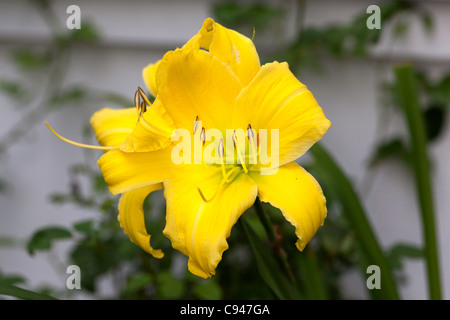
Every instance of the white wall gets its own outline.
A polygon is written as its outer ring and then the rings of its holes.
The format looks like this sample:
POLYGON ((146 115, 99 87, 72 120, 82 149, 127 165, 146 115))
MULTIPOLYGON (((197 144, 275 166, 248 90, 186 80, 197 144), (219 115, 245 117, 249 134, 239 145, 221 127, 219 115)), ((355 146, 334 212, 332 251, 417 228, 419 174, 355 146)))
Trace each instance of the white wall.
MULTIPOLYGON (((404 39, 395 41, 387 36, 373 52, 373 58, 356 61, 325 61, 327 73, 323 75, 309 71, 299 75, 300 80, 307 84, 332 122, 332 127, 322 140, 356 184, 362 196, 372 223, 382 244, 387 247, 399 241, 421 244, 422 240, 418 208, 413 179, 405 168, 393 162, 382 165, 376 173, 369 192, 363 193, 366 181, 366 162, 375 142, 393 132, 404 132, 403 120, 391 113, 387 130, 380 132, 379 114, 380 110, 378 84, 389 73, 393 60, 410 59, 437 74, 450 66, 450 42, 448 37, 450 2, 429 2, 426 6, 433 14, 435 25, 433 36, 427 36, 416 22, 404 39)), ((160 58, 165 51, 182 44, 199 29, 204 19, 210 15, 210 2, 206 0, 184 1, 180 0, 132 1, 79 1, 54 1, 58 18, 65 25, 67 5, 76 4, 81 8, 82 18, 92 20, 100 30, 103 37, 101 45, 77 47, 70 62, 68 83, 82 83, 93 88, 112 90, 131 98, 137 85, 143 86, 140 73, 143 66, 160 58)), ((68 225, 85 217, 95 216, 95 212, 87 212, 72 206, 56 206, 49 203, 48 195, 59 190, 67 190, 68 179, 67 166, 82 161, 82 153, 79 149, 59 141, 42 124, 30 129, 30 134, 0 159, 0 177, 8 181, 12 188, 7 195, 0 194, 0 237, 11 236, 26 239, 39 227, 54 224, 68 225)), ((37 13, 21 2, 2 0, 0 4, 0 78, 18 78, 17 72, 10 62, 10 50, 18 46, 45 44, 48 38, 47 29, 37 13)), ((450 156, 450 130, 448 126, 442 138, 429 147, 435 162, 434 184, 444 296, 448 298, 450 279, 447 273, 450 263, 448 228, 450 224, 449 211, 450 167, 446 165, 450 156)), ((47 283, 64 288, 65 280, 50 266, 46 255, 38 254, 32 258, 21 249, 0 248, 0 270, 7 273, 14 272, 25 275, 31 287, 47 283)), ((307 1, 306 25, 322 25, 332 22, 345 22, 377 1, 307 1)), ((107 105, 92 105, 79 108, 66 108, 53 114, 46 120, 66 136, 74 140, 81 140, 81 128, 93 112, 107 105)), ((402 297, 409 299, 427 299, 425 267, 422 262, 411 261, 406 264, 407 282, 402 288, 402 297)), ((7 132, 20 117, 22 111, 4 96, 0 96, 0 136, 7 132)), ((280 37, 256 35, 257 48, 269 47, 275 40, 282 42, 293 35, 295 13, 292 9, 284 22, 288 32, 280 37)), ((359 286, 362 281, 357 273, 349 275, 344 285, 349 297, 365 297, 359 286)), ((296 8, 295 1, 286 1, 284 5, 296 8)))

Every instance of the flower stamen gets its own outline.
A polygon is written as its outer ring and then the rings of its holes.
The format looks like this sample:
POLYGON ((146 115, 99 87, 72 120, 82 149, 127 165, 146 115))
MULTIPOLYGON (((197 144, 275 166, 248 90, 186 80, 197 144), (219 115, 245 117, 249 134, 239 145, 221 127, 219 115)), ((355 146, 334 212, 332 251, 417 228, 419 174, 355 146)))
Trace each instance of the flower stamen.
POLYGON ((199 122, 199 118, 197 114, 194 124, 194 136, 195 134, 196 133, 199 122))
POLYGON ((259 154, 259 150, 257 145, 257 141, 255 139, 254 131, 251 126, 252 125, 248 124, 247 131, 247 136, 249 141, 250 149, 250 153, 249 157, 251 157, 251 159, 249 160, 251 164, 256 164, 257 162, 257 160, 256 159, 259 154))
POLYGON ((138 86, 138 90, 137 90, 139 93, 140 97, 144 100, 147 105, 151 105, 151 104, 147 96, 143 90, 142 91, 141 87, 138 86))
POLYGON ((226 183, 228 183, 231 181, 229 180, 228 180, 225 168, 224 157, 223 139, 220 139, 218 146, 218 151, 219 157, 220 157, 222 174, 226 183))
POLYGON ((104 150, 111 150, 116 148, 118 147, 104 146, 97 146, 84 144, 75 142, 63 137, 56 132, 46 121, 45 123, 52 133, 60 139, 66 142, 75 146, 76 146, 89 149, 104 150))
POLYGON ((204 147, 206 140, 206 136, 205 129, 206 128, 202 127, 202 130, 200 134, 200 138, 202 142, 202 143, 204 147))
POLYGON ((239 160, 245 173, 248 173, 248 170, 245 164, 245 159, 243 159, 243 157, 237 145, 237 140, 236 135, 234 130, 232 138, 234 147, 235 147, 237 154, 239 160))
POLYGON ((135 93, 134 99, 135 105, 138 111, 138 121, 136 122, 139 122, 140 118, 144 112, 145 113, 147 111, 147 107, 150 106, 151 106, 151 104, 148 98, 143 90, 138 86, 138 88, 135 93), (141 97, 143 101, 141 103, 141 97))
POLYGON ((238 167, 234 167, 234 168, 230 170, 222 180, 213 195, 208 199, 205 196, 199 187, 197 187, 197 189, 202 199, 205 203, 208 203, 215 199, 215 198, 223 192, 224 188, 223 188, 225 184, 231 182, 236 176, 236 170, 240 170, 239 169, 238 167), (230 177, 233 175, 232 179, 230 177))

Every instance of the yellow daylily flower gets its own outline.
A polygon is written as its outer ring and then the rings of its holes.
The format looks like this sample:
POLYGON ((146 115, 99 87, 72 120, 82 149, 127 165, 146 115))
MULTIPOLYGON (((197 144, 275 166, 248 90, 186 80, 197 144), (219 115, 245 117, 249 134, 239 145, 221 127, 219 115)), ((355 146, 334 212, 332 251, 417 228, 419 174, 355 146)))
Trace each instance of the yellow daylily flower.
POLYGON ((294 227, 298 239, 296 246, 302 251, 326 218, 326 201, 318 182, 295 161, 323 136, 331 125, 311 92, 290 71, 287 63, 272 62, 261 66, 252 40, 207 18, 200 31, 181 48, 166 53, 160 61, 145 68, 143 72, 144 80, 149 90, 155 97, 154 104, 145 103, 140 115, 132 116, 128 109, 114 112, 109 109, 101 110, 92 117, 91 122, 99 141, 108 151, 99 159, 98 164, 112 194, 122 194, 119 206, 121 225, 132 241, 154 256, 161 257, 163 253, 150 247, 150 237, 145 230, 142 203, 150 192, 163 188, 167 204, 166 225, 163 232, 171 241, 173 247, 189 257, 188 268, 195 275, 206 278, 214 274, 223 253, 228 247, 227 240, 233 226, 242 214, 259 198, 277 208, 294 227))

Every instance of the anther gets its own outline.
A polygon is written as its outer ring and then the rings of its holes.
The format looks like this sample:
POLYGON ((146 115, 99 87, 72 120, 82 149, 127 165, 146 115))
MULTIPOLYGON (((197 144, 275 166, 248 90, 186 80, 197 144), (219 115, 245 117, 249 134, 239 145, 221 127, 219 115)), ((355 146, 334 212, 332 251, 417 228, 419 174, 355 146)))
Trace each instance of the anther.
POLYGON ((245 173, 248 173, 248 170, 245 164, 245 160, 242 155, 240 151, 237 147, 237 142, 236 131, 234 131, 232 137, 232 139, 234 147, 235 148, 237 153, 238 159, 245 173))
POLYGON ((199 118, 197 114, 194 124, 194 136, 195 134, 196 133, 199 121, 198 122, 199 118))
POLYGON ((205 129, 206 128, 202 127, 202 130, 200 134, 200 138, 203 144, 204 145, 205 145, 206 139, 205 129))
POLYGON ((220 158, 223 159, 224 154, 223 139, 220 139, 218 146, 218 153, 220 158))
POLYGON ((142 101, 141 104, 140 115, 141 117, 142 113, 145 113, 147 109, 147 105, 145 101, 142 101))
POLYGON ((135 105, 138 111, 139 111, 140 107, 140 96, 138 90, 136 90, 134 98, 135 105))
POLYGON ((144 101, 145 101, 147 105, 151 105, 151 104, 148 98, 143 90, 138 85, 138 90, 136 90, 140 93, 139 94, 144 101))
POLYGON ((254 135, 253 130, 250 124, 248 124, 247 131, 247 135, 250 142, 253 142, 254 140, 254 135))

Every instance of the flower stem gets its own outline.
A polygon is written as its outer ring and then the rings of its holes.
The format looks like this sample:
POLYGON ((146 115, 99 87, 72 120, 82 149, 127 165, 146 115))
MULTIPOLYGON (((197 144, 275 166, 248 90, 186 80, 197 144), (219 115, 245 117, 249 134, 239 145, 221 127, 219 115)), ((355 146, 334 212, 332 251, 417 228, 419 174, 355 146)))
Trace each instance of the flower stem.
POLYGON ((256 198, 254 205, 255 210, 268 236, 268 238, 273 247, 273 250, 276 256, 279 260, 286 273, 293 284, 296 284, 296 281, 293 275, 292 270, 288 261, 286 253, 282 246, 282 240, 283 236, 279 230, 278 226, 273 225, 271 221, 269 216, 264 209, 259 198, 256 198))
POLYGON ((416 184, 422 219, 425 250, 425 255, 427 267, 429 290, 429 297, 432 299, 441 299, 441 293, 439 269, 438 252, 436 237, 434 210, 432 191, 429 172, 429 160, 427 156, 426 143, 426 137, 423 119, 419 106, 417 91, 417 86, 413 69, 411 65, 404 64, 395 67, 396 84, 399 100, 405 114, 410 134, 412 158, 415 174, 416 184))
POLYGON ((273 242, 275 239, 275 234, 273 226, 268 215, 264 210, 262 206, 261 202, 258 197, 257 197, 254 204, 254 208, 257 215, 263 225, 264 228, 267 233, 270 242, 273 242))

